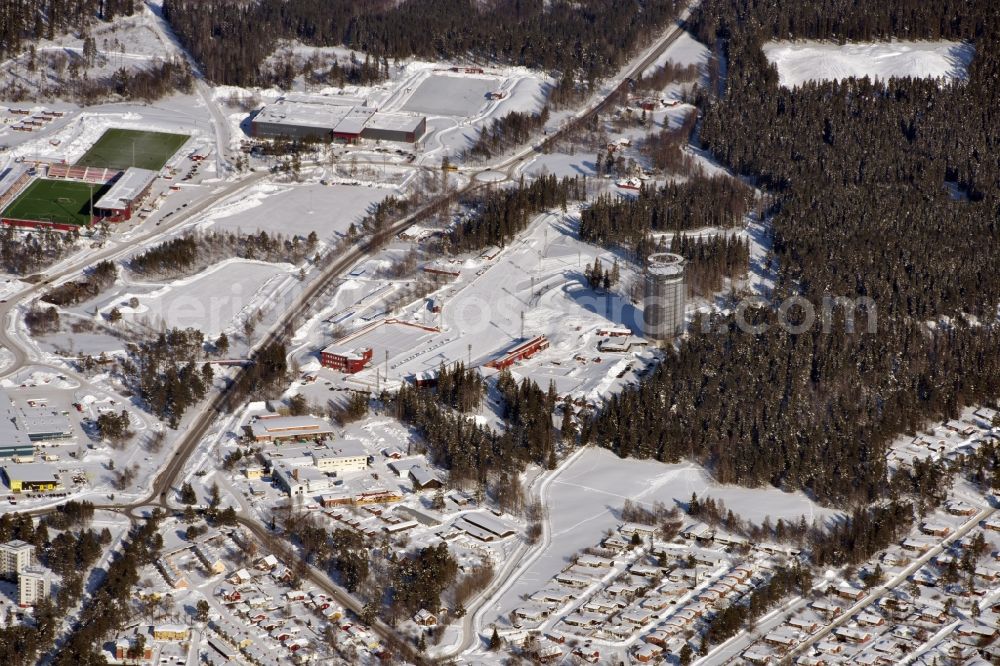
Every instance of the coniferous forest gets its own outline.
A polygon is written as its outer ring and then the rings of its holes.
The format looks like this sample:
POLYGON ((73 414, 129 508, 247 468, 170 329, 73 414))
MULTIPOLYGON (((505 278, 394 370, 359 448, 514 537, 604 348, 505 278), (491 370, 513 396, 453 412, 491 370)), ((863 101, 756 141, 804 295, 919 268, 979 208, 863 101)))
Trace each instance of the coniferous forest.
POLYGON ((260 0, 252 3, 241 0, 164 0, 164 13, 185 46, 198 60, 208 78, 218 83, 237 85, 262 84, 260 65, 274 50, 279 39, 296 39, 316 46, 344 45, 380 60, 413 56, 428 59, 472 59, 486 63, 507 63, 570 74, 569 80, 590 84, 616 70, 647 38, 658 33, 678 12, 680 0, 551 0, 499 0, 488 4, 471 0, 364 0, 260 0))
POLYGON ((68 30, 82 32, 95 17, 109 22, 119 16, 131 16, 141 3, 137 0, 0 0, 0 59, 17 53, 26 41, 52 39, 61 32, 68 30))
POLYGON ((703 145, 734 171, 752 178, 774 197, 773 220, 776 307, 752 309, 743 315, 764 331, 753 335, 737 325, 735 315, 697 319, 678 349, 645 383, 612 399, 583 435, 619 453, 675 461, 692 454, 722 481, 808 489, 827 502, 847 503, 881 498, 890 484, 884 461, 888 442, 930 419, 955 418, 963 405, 994 401, 1000 393, 997 316, 1000 276, 995 268, 1000 240, 1000 86, 1000 15, 992 2, 801 0, 760 1, 706 0, 695 23, 699 38, 710 44, 721 38, 729 65, 724 95, 701 100, 703 145), (871 39, 888 37, 965 39, 973 42, 977 51, 966 81, 944 82, 918 79, 810 83, 797 89, 783 89, 760 47, 771 38, 871 39), (778 325, 777 306, 789 295, 802 295, 820 312, 824 297, 870 299, 868 308, 834 308, 828 324, 789 330, 778 325))
POLYGON ((633 251, 642 258, 651 252, 650 232, 678 232, 709 227, 730 228, 740 223, 753 204, 753 191, 739 180, 723 176, 708 177, 696 176, 684 182, 672 182, 660 188, 643 186, 636 198, 616 198, 610 195, 602 195, 582 212, 580 226, 581 239, 603 245, 620 245, 633 251))

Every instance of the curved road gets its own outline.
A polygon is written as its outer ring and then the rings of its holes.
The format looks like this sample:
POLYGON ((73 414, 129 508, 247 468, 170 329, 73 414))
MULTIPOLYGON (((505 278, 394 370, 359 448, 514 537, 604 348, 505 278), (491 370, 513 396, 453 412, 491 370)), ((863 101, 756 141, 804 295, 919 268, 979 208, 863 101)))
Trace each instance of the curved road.
POLYGON ((13 362, 0 372, 0 377, 8 376, 35 361, 12 332, 17 306, 22 302, 47 290, 51 284, 78 274, 87 268, 103 260, 115 259, 135 251, 136 247, 147 241, 153 240, 180 226, 222 200, 238 193, 271 174, 267 171, 252 173, 249 177, 224 186, 216 192, 178 213, 169 223, 163 223, 135 236, 131 236, 122 244, 113 243, 108 247, 76 256, 58 264, 47 272, 36 277, 36 282, 9 297, 5 303, 0 304, 0 346, 6 347, 14 357, 13 362))

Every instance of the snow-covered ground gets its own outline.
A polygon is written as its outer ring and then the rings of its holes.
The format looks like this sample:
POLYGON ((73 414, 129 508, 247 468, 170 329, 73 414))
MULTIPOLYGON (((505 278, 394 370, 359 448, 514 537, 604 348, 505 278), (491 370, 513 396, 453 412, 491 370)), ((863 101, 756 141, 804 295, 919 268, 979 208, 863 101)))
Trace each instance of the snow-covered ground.
POLYGON ((117 306, 125 318, 143 318, 156 328, 160 322, 171 328, 195 327, 211 338, 215 338, 223 331, 231 328, 238 317, 242 320, 247 314, 263 304, 265 299, 288 280, 294 280, 293 267, 246 260, 232 259, 217 264, 193 277, 179 280, 148 293, 134 293, 130 291, 115 295, 102 309, 107 310, 117 306), (133 310, 127 303, 133 295, 138 299, 140 305, 133 310))
POLYGON ((0 83, 5 89, 11 86, 19 86, 32 93, 28 96, 37 99, 39 95, 65 93, 65 87, 83 74, 91 80, 101 80, 122 69, 131 72, 149 67, 157 58, 162 59, 167 55, 168 49, 152 26, 149 12, 139 12, 129 17, 118 17, 112 22, 95 21, 85 32, 71 31, 51 38, 33 41, 33 55, 26 49, 17 56, 4 61, 0 70, 0 83), (90 64, 83 56, 84 36, 93 37, 97 55, 90 64), (74 72, 72 67, 78 67, 81 72, 74 72))
MULTIPOLYGON (((108 128, 118 128, 181 133, 193 136, 168 164, 179 161, 193 150, 206 151, 211 144, 211 123, 200 98, 188 95, 176 95, 149 105, 124 103, 89 107, 84 111, 67 104, 20 105, 20 108, 37 109, 46 108, 64 110, 67 115, 39 131, 29 133, 17 132, 0 125, 0 141, 10 148, 3 155, 10 160, 21 158, 73 162, 81 157, 100 137, 108 128)), ((5 163, 0 160, 0 171, 5 163)))
POLYGON ((342 185, 297 184, 280 184, 265 182, 238 196, 221 203, 209 211, 203 219, 202 224, 216 230, 240 231, 244 233, 262 232, 306 236, 314 230, 321 240, 327 241, 346 232, 352 223, 360 223, 370 207, 395 191, 389 188, 342 185))
POLYGON ((902 41, 840 44, 811 41, 781 42, 765 43, 763 50, 769 61, 777 66, 781 85, 793 88, 808 81, 840 80, 867 76, 882 80, 909 76, 951 79, 964 79, 975 52, 973 45, 949 41, 932 41, 922 42, 902 41))
MULTIPOLYGON (((582 396, 597 402, 610 391, 635 378, 632 374, 646 364, 648 354, 604 354, 597 351, 598 329, 616 326, 637 326, 641 312, 619 293, 599 294, 585 284, 582 271, 598 257, 609 270, 616 258, 612 253, 580 241, 575 235, 575 217, 573 213, 541 215, 529 229, 492 260, 472 256, 446 265, 461 275, 447 281, 429 296, 444 304, 441 316, 431 313, 423 297, 391 313, 396 320, 442 329, 438 334, 415 329, 409 345, 391 341, 379 329, 352 339, 350 345, 372 346, 378 364, 343 380, 349 385, 375 386, 377 369, 392 386, 416 373, 433 370, 459 360, 481 365, 519 343, 523 330, 524 338, 546 335, 551 349, 513 368, 514 372, 547 386, 552 379, 561 393, 582 396)), ((386 309, 385 302, 410 280, 396 281, 377 277, 378 263, 370 261, 357 266, 315 320, 296 335, 302 354, 299 359, 304 369, 317 366, 316 353, 330 341, 322 325, 349 332, 361 329, 380 319, 386 309)), ((622 261, 623 285, 631 277, 622 261)))
POLYGON ((707 64, 710 55, 708 47, 697 40, 689 32, 682 32, 679 36, 651 66, 644 70, 643 75, 647 76, 668 62, 672 62, 678 66, 696 65, 703 66, 707 64))
POLYGON ((795 520, 804 515, 808 521, 835 516, 835 512, 819 507, 801 493, 787 493, 773 488, 753 489, 716 484, 703 469, 690 463, 669 465, 650 460, 620 459, 608 450, 593 448, 584 451, 555 477, 549 485, 544 498, 551 534, 551 542, 490 609, 484 619, 488 625, 491 617, 501 618, 523 603, 522 595, 534 593, 569 564, 573 554, 600 541, 605 532, 621 523, 620 510, 626 499, 648 506, 660 501, 669 507, 688 502, 692 493, 722 501, 741 517, 758 523, 770 515, 772 522, 779 518, 795 520))
POLYGON ((403 108, 408 111, 433 115, 444 115, 465 117, 473 115, 487 104, 487 93, 496 88, 499 82, 492 78, 476 78, 441 74, 431 76, 422 82, 409 98, 403 108))

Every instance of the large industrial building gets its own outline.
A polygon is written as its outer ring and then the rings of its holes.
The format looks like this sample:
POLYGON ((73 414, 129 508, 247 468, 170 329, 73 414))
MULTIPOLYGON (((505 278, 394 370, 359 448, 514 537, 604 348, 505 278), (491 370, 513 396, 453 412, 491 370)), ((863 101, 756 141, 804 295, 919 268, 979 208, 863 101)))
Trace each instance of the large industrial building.
POLYGON ((147 197, 158 174, 154 171, 133 167, 125 170, 113 183, 110 188, 94 205, 94 211, 96 216, 111 222, 119 222, 129 220, 134 212, 140 207, 143 200, 147 197))
POLYGON ((0 388, 0 458, 24 457, 33 458, 35 443, 70 439, 75 435, 71 421, 64 413, 43 407, 33 407, 21 410, 15 407, 9 395, 0 388))
POLYGON ((61 412, 47 408, 37 407, 30 407, 21 411, 24 430, 31 442, 45 442, 63 440, 72 438, 75 434, 69 418, 61 412))
POLYGON ((46 492, 56 490, 61 485, 53 467, 43 463, 26 463, 22 464, 7 465, 1 468, 4 480, 11 492, 46 492))
POLYGON ((287 137, 297 139, 312 139, 331 140, 355 143, 362 139, 377 141, 387 141, 413 143, 419 140, 426 131, 426 116, 401 113, 384 113, 366 106, 364 100, 340 97, 286 96, 262 108, 251 120, 252 136, 266 138, 287 137))
POLYGON ((32 457, 34 453, 34 446, 31 439, 19 414, 6 392, 0 390, 0 458, 23 457, 32 457))
POLYGON ((290 416, 269 415, 258 417, 245 427, 246 432, 253 441, 260 442, 272 442, 321 439, 334 434, 334 430, 327 422, 312 416, 290 416))
POLYGON ((649 257, 646 269, 644 297, 644 337, 655 340, 666 340, 683 334, 685 322, 686 289, 683 257, 669 253, 657 253, 649 257))

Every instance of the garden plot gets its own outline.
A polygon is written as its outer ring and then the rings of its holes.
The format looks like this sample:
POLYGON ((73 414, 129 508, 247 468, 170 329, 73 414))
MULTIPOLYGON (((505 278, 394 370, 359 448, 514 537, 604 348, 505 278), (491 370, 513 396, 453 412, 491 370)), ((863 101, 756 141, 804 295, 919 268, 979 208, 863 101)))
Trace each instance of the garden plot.
POLYGON ((193 327, 203 331, 206 337, 213 338, 236 324, 237 319, 260 308, 280 287, 284 281, 294 279, 289 272, 291 267, 244 260, 230 260, 190 278, 179 280, 150 293, 140 294, 126 293, 105 307, 105 312, 117 306, 124 317, 147 321, 152 325, 162 322, 169 327, 193 327), (133 308, 127 305, 133 295, 139 301, 138 307, 133 308))
POLYGON ((776 489, 752 489, 716 484, 701 467, 689 463, 669 465, 649 460, 621 459, 605 449, 589 448, 584 450, 550 481, 544 493, 544 504, 547 508, 550 539, 539 555, 505 592, 490 612, 501 618, 523 603, 522 595, 532 593, 541 588, 570 562, 570 558, 581 549, 599 542, 604 533, 621 523, 620 510, 626 500, 632 500, 647 507, 658 501, 670 507, 689 501, 692 493, 722 501, 741 517, 758 523, 768 516, 774 521, 778 519, 795 520, 804 515, 808 521, 836 516, 835 512, 818 507, 802 493, 786 493, 776 489))
POLYGON ((209 211, 206 218, 213 229, 253 233, 263 231, 288 235, 306 236, 313 231, 324 241, 346 233, 352 223, 359 224, 371 206, 393 193, 393 189, 343 185, 278 185, 262 183, 248 191, 224 202, 209 211))
POLYGON ((764 45, 763 50, 768 60, 777 67, 781 86, 794 87, 810 81, 840 80, 867 76, 881 80, 899 77, 921 77, 965 80, 967 69, 974 56, 974 47, 968 44, 948 41, 911 42, 905 41, 839 44, 813 41, 796 42, 770 42, 764 45))
POLYGON ((435 74, 424 80, 405 103, 403 109, 407 111, 435 115, 466 117, 472 116, 487 104, 486 94, 498 87, 498 80, 492 79, 435 74))

